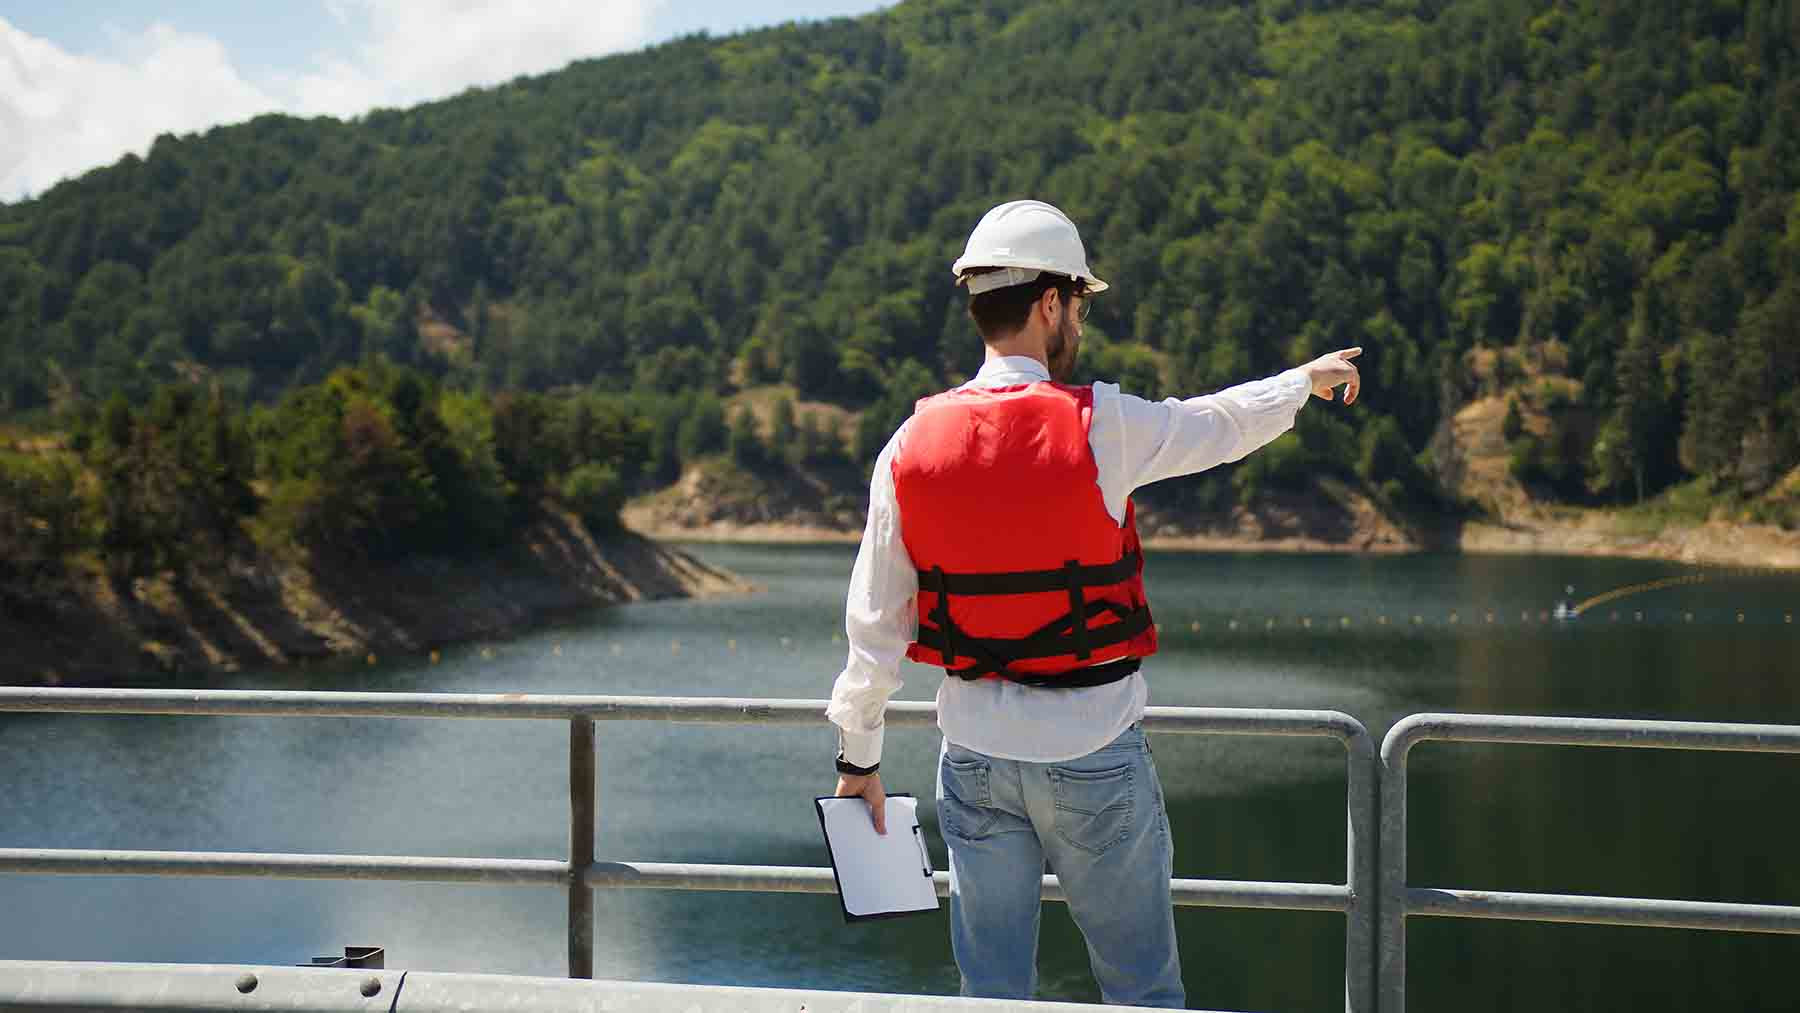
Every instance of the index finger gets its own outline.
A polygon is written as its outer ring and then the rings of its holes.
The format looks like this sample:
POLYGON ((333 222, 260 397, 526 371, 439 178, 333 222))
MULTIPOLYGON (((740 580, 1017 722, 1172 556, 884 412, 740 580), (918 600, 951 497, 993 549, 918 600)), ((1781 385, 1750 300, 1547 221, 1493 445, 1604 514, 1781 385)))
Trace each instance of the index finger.
POLYGON ((1339 357, 1346 360, 1354 358, 1360 355, 1363 350, 1359 345, 1358 346, 1343 350, 1338 353, 1339 357))

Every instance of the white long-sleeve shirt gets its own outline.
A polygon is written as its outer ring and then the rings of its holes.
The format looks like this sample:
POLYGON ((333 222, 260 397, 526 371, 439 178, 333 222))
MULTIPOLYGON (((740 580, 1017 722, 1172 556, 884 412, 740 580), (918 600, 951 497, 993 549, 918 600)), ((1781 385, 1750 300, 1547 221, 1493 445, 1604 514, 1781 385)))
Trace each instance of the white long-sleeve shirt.
MULTIPOLYGON (((1115 384, 1095 382, 1089 440, 1098 469, 1097 481, 1107 512, 1122 525, 1129 495, 1141 486, 1240 459, 1290 429, 1311 391, 1306 373, 1293 370, 1201 397, 1153 402, 1121 392, 1115 384)), ((917 574, 904 543, 890 465, 909 428, 903 423, 876 459, 866 527, 851 578, 846 605, 847 663, 834 685, 827 716, 839 727, 844 760, 859 767, 874 766, 882 754, 885 703, 901 685, 900 664, 917 630, 917 574)), ((1004 680, 943 678, 937 694, 939 728, 950 742, 993 756, 1033 762, 1060 762, 1100 749, 1142 716, 1148 698, 1145 678, 1139 673, 1106 685, 1072 689, 1030 687, 1004 680)), ((1050 380, 1046 367, 1030 357, 1007 356, 988 361, 965 387, 990 388, 1050 380)))

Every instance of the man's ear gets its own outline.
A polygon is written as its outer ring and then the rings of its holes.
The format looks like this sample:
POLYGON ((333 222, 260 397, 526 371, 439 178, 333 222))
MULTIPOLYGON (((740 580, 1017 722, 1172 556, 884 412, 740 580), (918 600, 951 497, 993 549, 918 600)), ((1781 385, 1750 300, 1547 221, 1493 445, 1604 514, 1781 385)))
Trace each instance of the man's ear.
POLYGON ((1045 321, 1049 326, 1054 326, 1058 319, 1058 315, 1060 296, 1059 290, 1052 286, 1047 288, 1040 297, 1038 308, 1045 314, 1045 321))

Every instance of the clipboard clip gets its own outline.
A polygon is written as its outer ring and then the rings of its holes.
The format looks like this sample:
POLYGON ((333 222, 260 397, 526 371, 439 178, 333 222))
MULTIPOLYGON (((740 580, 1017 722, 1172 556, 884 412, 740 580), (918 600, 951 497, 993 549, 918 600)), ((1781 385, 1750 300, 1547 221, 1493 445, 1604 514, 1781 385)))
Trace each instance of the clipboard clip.
POLYGON ((920 825, 915 823, 912 828, 921 855, 922 873, 926 878, 930 878, 932 874, 928 849, 920 825))

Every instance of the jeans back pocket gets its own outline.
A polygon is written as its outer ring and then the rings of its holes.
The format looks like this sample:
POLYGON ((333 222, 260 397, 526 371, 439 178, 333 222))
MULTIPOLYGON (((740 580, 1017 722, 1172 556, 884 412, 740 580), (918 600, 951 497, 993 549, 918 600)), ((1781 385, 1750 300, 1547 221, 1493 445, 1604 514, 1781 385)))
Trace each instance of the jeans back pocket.
POLYGON ((1131 763, 1094 772, 1054 766, 1050 771, 1055 809, 1055 825, 1058 835, 1076 848, 1098 855, 1128 838, 1133 824, 1135 805, 1135 774, 1131 763))
POLYGON ((955 759, 945 756, 940 761, 939 817, 942 831, 965 840, 977 840, 986 834, 995 821, 997 814, 991 805, 990 764, 984 759, 955 759))

